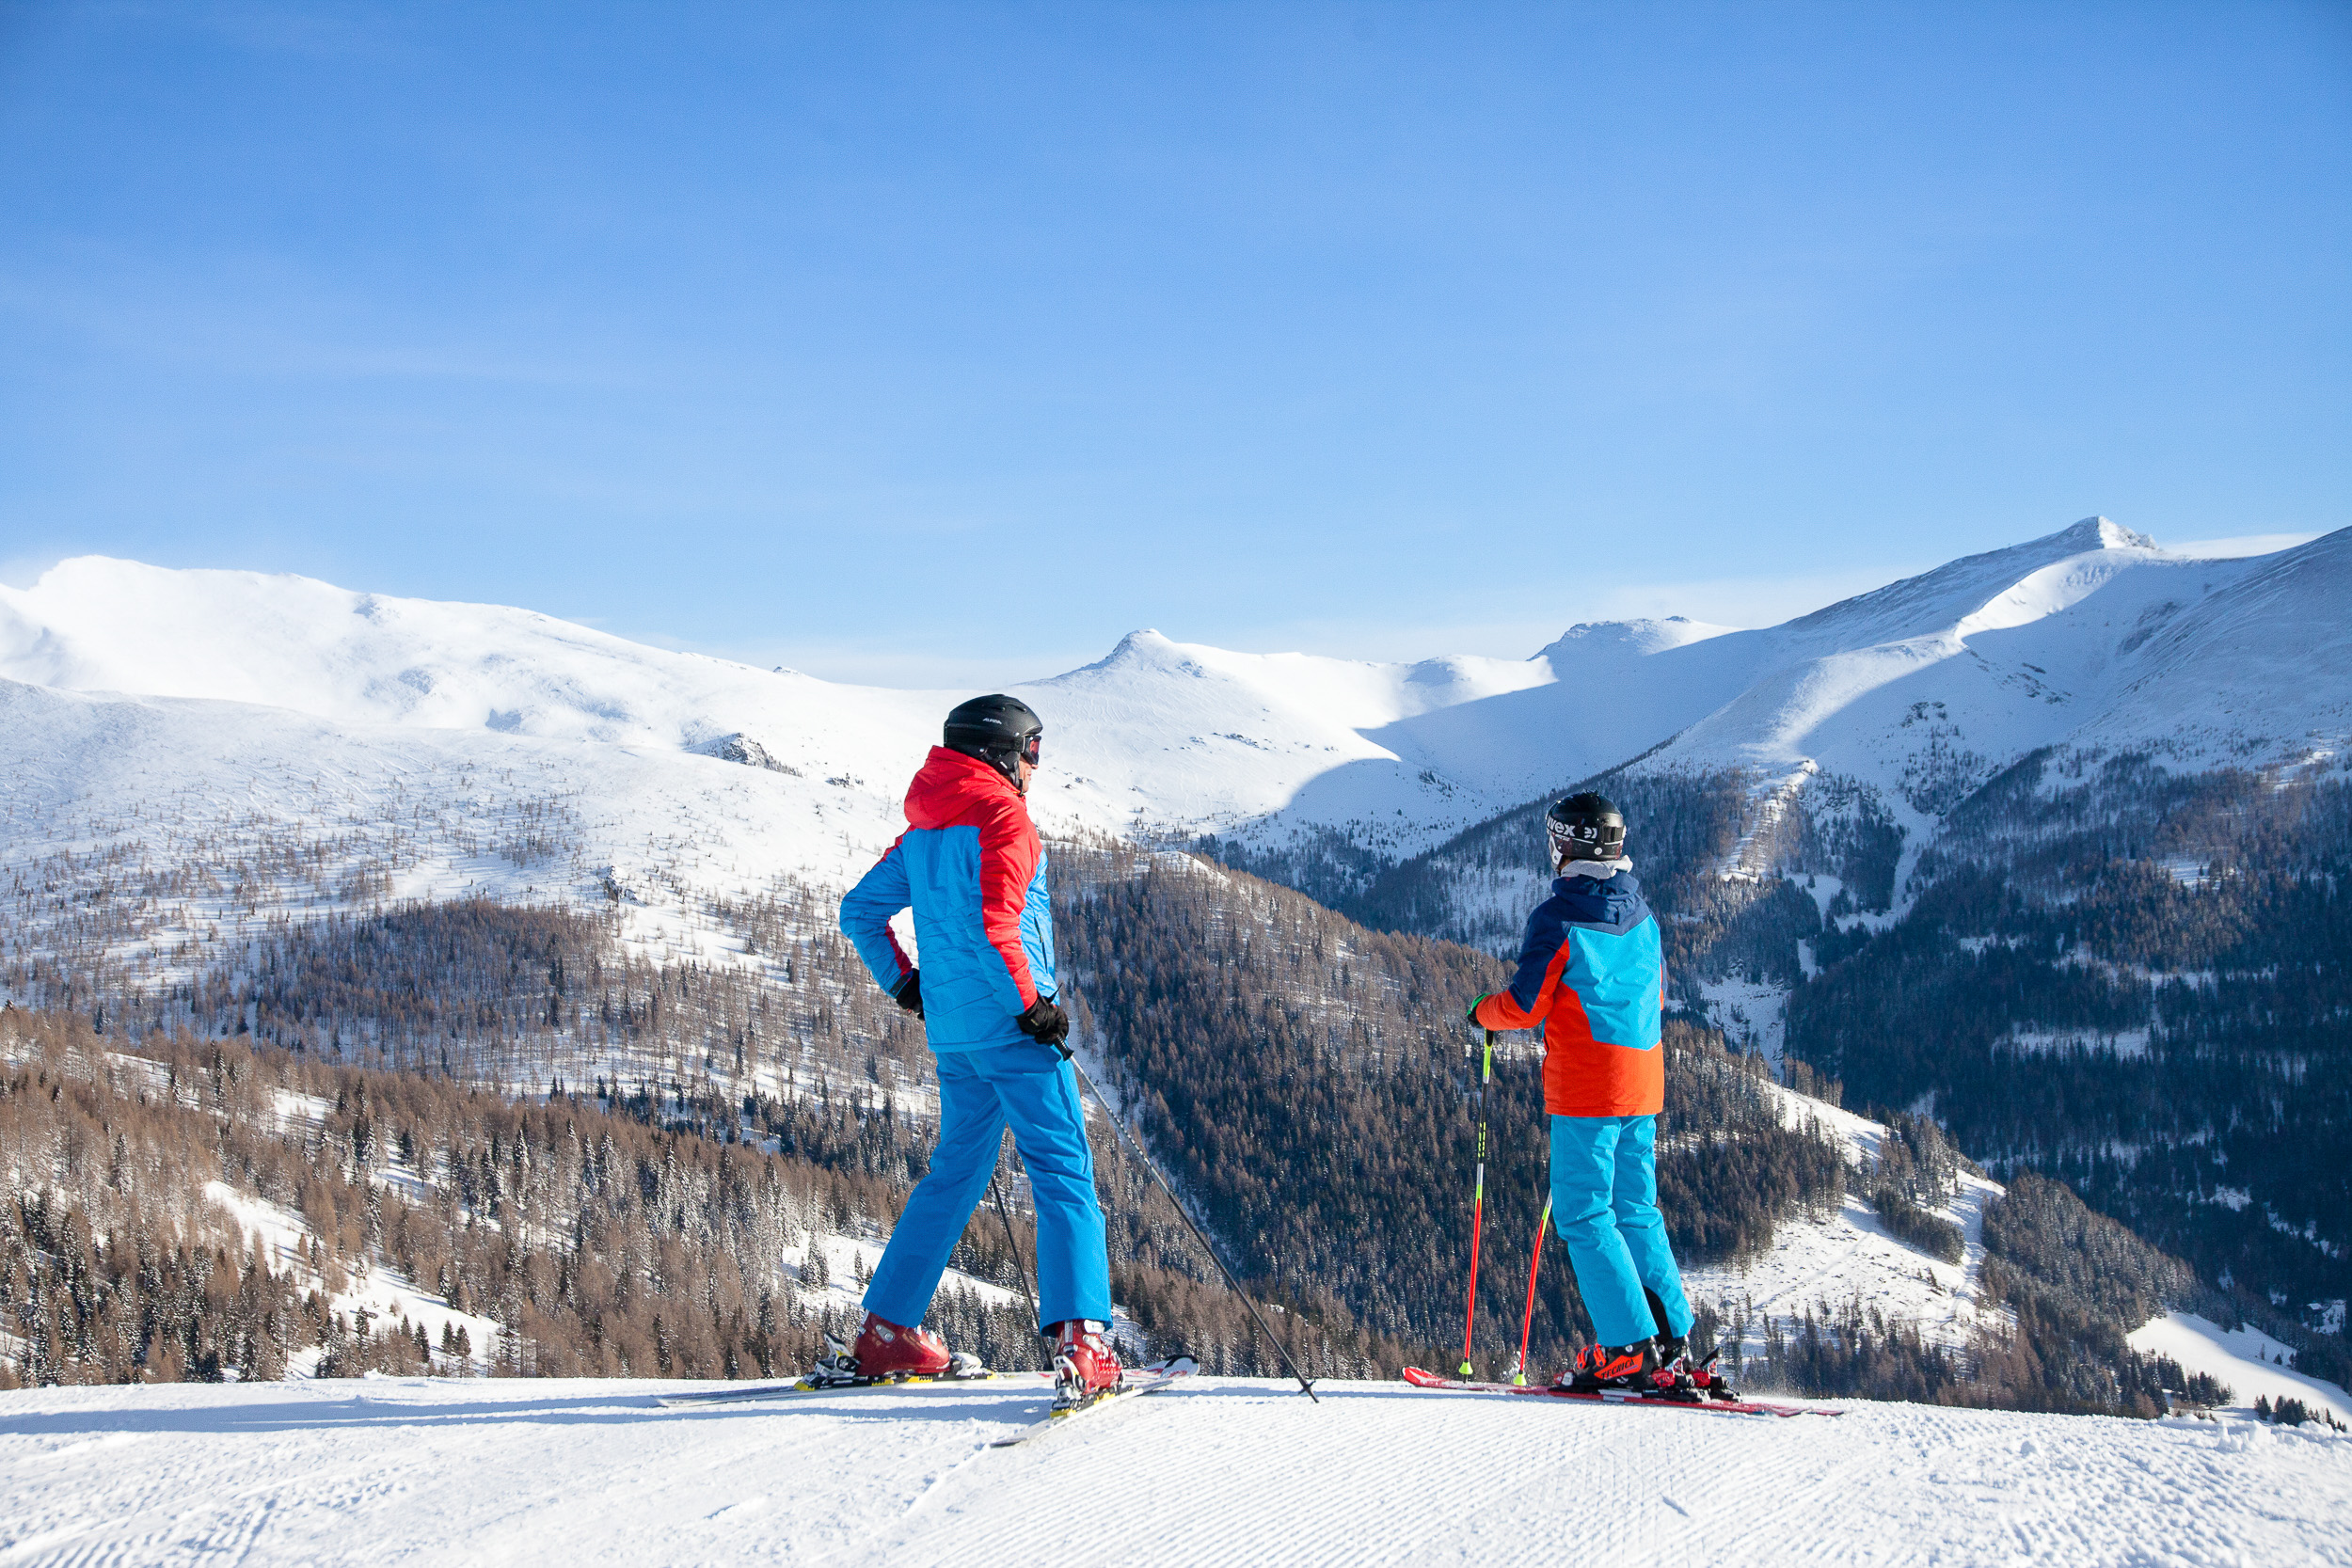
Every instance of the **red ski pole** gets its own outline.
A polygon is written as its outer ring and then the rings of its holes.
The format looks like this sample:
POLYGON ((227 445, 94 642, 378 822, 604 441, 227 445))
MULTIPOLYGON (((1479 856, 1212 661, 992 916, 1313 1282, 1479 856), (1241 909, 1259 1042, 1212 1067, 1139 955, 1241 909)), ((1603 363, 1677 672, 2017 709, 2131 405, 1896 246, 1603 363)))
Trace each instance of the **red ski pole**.
POLYGON ((1477 1130, 1473 1198, 1473 1223, 1463 1355, 1459 1375, 1467 1379, 1474 1375, 1470 1359, 1477 1283, 1480 1237, 1483 1219, 1483 1184, 1486 1132, 1484 1099, 1486 1084, 1490 1082, 1494 1032, 1488 1029, 1485 1034, 1482 1072, 1476 1092, 1477 1130))
POLYGON ((1513 1380, 1514 1386, 1524 1386, 1526 1360, 1532 1329, 1532 1314, 1536 1293, 1537 1275, 1545 1231, 1548 1227, 1551 1200, 1548 1195, 1541 1215, 1531 1259, 1531 1266, 1522 1332, 1522 1341, 1514 1368, 1513 1380))

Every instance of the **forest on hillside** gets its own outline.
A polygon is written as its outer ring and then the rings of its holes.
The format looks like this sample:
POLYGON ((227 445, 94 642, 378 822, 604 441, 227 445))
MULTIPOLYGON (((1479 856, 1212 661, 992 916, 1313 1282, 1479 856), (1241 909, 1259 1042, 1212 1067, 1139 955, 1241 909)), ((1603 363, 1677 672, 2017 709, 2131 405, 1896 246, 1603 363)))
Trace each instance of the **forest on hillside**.
MULTIPOLYGON (((1476 1132, 1470 1032, 1459 1016, 1466 1000, 1508 979, 1499 961, 1460 945, 1369 930, 1287 889, 1183 857, 1107 847, 1063 854, 1074 877, 1057 909, 1065 965, 1122 1094, 1218 1234, 1232 1239, 1245 1271, 1298 1293, 1329 1291, 1381 1332, 1434 1347, 1457 1334, 1467 1257, 1467 1186, 1476 1132)), ((1708 1259, 1760 1252, 1780 1219, 1843 1200, 1843 1165, 1822 1137, 1786 1127, 1756 1068, 1742 1068, 1715 1042, 1677 1025, 1669 1057, 1670 1106, 1661 1179, 1677 1199, 1670 1220, 1682 1251, 1708 1259)), ((1508 1039, 1483 1106, 1489 1127, 1487 1224, 1498 1243, 1484 1253, 1481 1341, 1515 1345, 1525 1258, 1544 1195, 1546 1149, 1538 1047, 1526 1036, 1508 1039)), ((1561 1360, 1590 1328, 1565 1268, 1545 1276, 1532 1360, 1561 1360)))
MULTIPOLYGON (((385 1241, 362 1226, 363 1248, 498 1317, 531 1370, 657 1366, 725 1376, 806 1351, 814 1329, 789 1317, 798 1278, 723 1227, 699 1233, 736 1260, 698 1292, 727 1305, 708 1340, 671 1341, 680 1321, 653 1311, 658 1290, 593 1299, 606 1275, 561 1259, 602 1245, 592 1228, 546 1233, 543 1262, 478 1237, 484 1166, 528 1159, 535 1208, 592 1213, 618 1191, 546 1117, 604 1118, 675 1143, 675 1157, 782 1161, 791 1181, 850 1183, 839 1223, 879 1237, 925 1164, 933 1100, 919 1028, 873 989, 813 891, 784 881, 763 897, 699 900, 727 955, 686 958, 632 940, 624 894, 590 911, 490 903, 366 904, 182 944, 182 971, 69 970, 18 928, 0 984, 53 999, 54 1019, 134 1055, 212 1051, 310 1079, 342 1116, 361 1090, 436 1152, 409 1174, 437 1195, 385 1241)), ((1070 1002, 1110 1089, 1303 1360, 1334 1376, 1457 1355, 1472 1123, 1461 1002, 1502 977, 1499 960, 1470 946, 1367 928, 1285 888, 1190 857, 1111 845, 1055 845, 1053 873, 1070 1002)), ((1911 1173, 1851 1171, 1829 1142, 1786 1117, 1761 1064, 1679 1022, 1669 1038, 1669 1101, 1660 1172, 1677 1246, 1692 1259, 1738 1258, 1768 1246, 1776 1226, 1860 1196, 1931 1252, 1947 1246, 1911 1173)), ((1991 1357, 1922 1346, 1915 1332, 1825 1302, 1797 1325, 1723 1324, 1760 1354, 1754 1373, 1797 1388, 2025 1402, 2055 1381, 2074 1408, 2130 1408, 2138 1372, 2108 1354, 2097 1375, 2036 1370, 2037 1385, 1984 1378, 1991 1357)), ((1273 1373, 1279 1364, 1165 1199, 1098 1126, 1117 1290, 1154 1350, 1183 1344, 1214 1369, 1273 1373)), ((1478 1341, 1493 1360, 1516 1344, 1518 1276, 1541 1199, 1540 1091, 1532 1037, 1509 1042, 1486 1103, 1495 1136, 1478 1341)), ((959 1266, 1009 1287, 1029 1249, 1025 1182, 1007 1157, 1013 1241, 977 1216, 959 1266)), ((1556 1248, 1538 1291, 1534 1362, 1561 1360, 1588 1327, 1556 1248)), ((70 904, 87 948, 136 925, 144 883, 100 879, 70 904)), ((1003 1319, 967 1313, 960 1329, 1010 1364, 1035 1352, 1003 1319)), ((619 1217, 600 1269, 666 1279, 619 1217)), ((19 1226, 25 1257, 53 1256, 62 1209, 19 1226)), ((1748 831, 1735 816, 1688 828, 1691 855, 1748 831)), ((346 1149, 319 1174, 362 1194, 369 1170, 346 1149)), ((19 882, 22 899, 67 909, 66 884, 19 882)), ((88 1259, 107 1267, 109 1227, 88 1217, 88 1259)), ((1713 931, 1736 935, 1742 908, 1727 898, 1713 931)), ((1687 920, 1667 927, 1673 952, 1695 939, 1687 920)))
MULTIPOLYGON (((0 1171, 12 1196, 0 1221, 0 1385, 279 1377, 297 1363, 314 1374, 782 1377, 809 1367, 826 1334, 855 1332, 854 1280, 832 1277, 822 1237, 886 1238, 908 1184, 775 1150, 759 1138, 695 1131, 690 1106, 568 1091, 521 1100, 440 1075, 339 1067, 230 1041, 153 1037, 130 1051, 74 1018, 0 1011, 0 1171), (373 1321, 345 1295, 353 1279, 390 1268, 431 1298, 500 1325, 483 1345, 430 1337, 419 1323, 373 1321), (312 1238, 306 1247, 274 1251, 206 1191, 213 1182, 274 1206, 312 1238)), ((1183 1342, 1215 1370, 1250 1370, 1262 1360, 1236 1303, 1203 1287, 1211 1264, 1173 1273, 1139 1257, 1162 1243, 1182 1259, 1181 1222, 1105 1150, 1105 1176, 1122 1222, 1117 1291, 1149 1336, 1183 1342)), ((1010 1294, 995 1303, 950 1284, 929 1320, 956 1344, 1004 1369, 1042 1364, 1021 1292, 1035 1240, 1025 1223, 1007 1235, 976 1224, 952 1263, 1010 1294)), ((1371 1375, 1373 1346, 1333 1342, 1315 1323, 1280 1318, 1291 1354, 1318 1377, 1371 1375)))
MULTIPOLYGON (((2309 1370, 2352 1379, 2340 1307, 2352 1289, 2352 786, 2333 768, 2174 774, 2147 753, 2039 752, 1998 773, 1949 756, 1908 781, 1911 806, 1949 814, 1898 888, 1904 839, 1872 790, 1830 774, 1774 787, 1743 773, 1613 771, 1592 781, 1627 810, 1636 870, 1664 924, 1673 996, 1692 1017, 1707 1016, 1703 983, 1728 977, 1786 992, 1785 1076, 1800 1086, 1834 1079, 1855 1106, 1922 1110, 1997 1177, 2045 1176, 2195 1268, 2209 1312, 2253 1323, 2299 1348, 2309 1370)), ((1343 907, 1381 929, 1444 935, 1501 953, 1516 946, 1518 921, 1544 887, 1539 800, 1343 891, 1343 907)))
MULTIPOLYGON (((1500 961, 1457 944, 1366 928, 1290 890, 1191 858, 1109 846, 1062 853, 1073 876, 1056 905, 1066 966, 1120 1085, 1179 1182, 1239 1253, 1246 1276, 1275 1279, 1292 1296, 1328 1291, 1375 1333, 1458 1358, 1476 1105, 1462 1001, 1507 977, 1500 961)), ((1730 1321, 1740 1306, 1700 1302, 1702 1344, 1723 1336, 1761 1348, 1744 1370, 1761 1385, 1805 1392, 2150 1415, 2187 1383, 2178 1367, 2133 1354, 2122 1336, 2196 1290, 2192 1274, 2058 1188, 2026 1211, 2061 1235, 2100 1237, 2071 1275, 2042 1249, 2039 1222, 1994 1229, 1986 1303, 2024 1312, 2020 1331, 1991 1326, 1957 1354, 1851 1303, 1817 1302, 1790 1324, 1730 1321)), ((1926 1250, 1954 1256, 1959 1238, 1930 1212, 1949 1197, 1962 1156, 1931 1119, 1897 1116, 1875 1169, 1852 1169, 1829 1137, 1790 1118, 1763 1062, 1728 1050, 1719 1035, 1670 1017, 1659 1186, 1677 1256, 1700 1262, 1757 1255, 1791 1218, 1824 1215, 1855 1193, 1926 1250)), ((1475 1355, 1495 1369, 1517 1344, 1528 1252, 1546 1184, 1539 1059, 1530 1036, 1510 1040, 1484 1099, 1490 1137, 1475 1355)), ((1590 1336, 1590 1323, 1556 1247, 1539 1279, 1530 1365, 1552 1367, 1590 1336)))
POLYGON ((2304 1348, 2306 1369, 2342 1381, 2352 1370, 2341 1335, 2311 1333, 2304 1307, 2352 1296, 2352 787, 2334 780, 2273 780, 2248 774, 2171 775, 2139 758, 2034 757, 2020 763, 1957 808, 1945 844, 1921 857, 1916 904, 1884 934, 1826 930, 1816 940, 1820 973, 1789 999, 1788 1047, 1874 1104, 1929 1103, 1957 1141, 1998 1174, 2051 1177, 2196 1268, 2251 1315, 2304 1348))

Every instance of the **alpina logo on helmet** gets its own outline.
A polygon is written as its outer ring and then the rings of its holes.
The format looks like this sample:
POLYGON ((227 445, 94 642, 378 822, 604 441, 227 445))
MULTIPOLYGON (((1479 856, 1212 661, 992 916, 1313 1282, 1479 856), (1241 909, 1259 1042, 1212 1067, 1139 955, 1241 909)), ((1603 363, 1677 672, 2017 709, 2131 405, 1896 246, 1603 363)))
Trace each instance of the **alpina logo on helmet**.
POLYGON ((1042 724, 1036 713, 1018 699, 1001 693, 967 700, 950 712, 944 726, 943 745, 988 763, 1019 787, 1025 787, 1016 765, 1023 761, 1035 768, 1041 757, 1042 724))

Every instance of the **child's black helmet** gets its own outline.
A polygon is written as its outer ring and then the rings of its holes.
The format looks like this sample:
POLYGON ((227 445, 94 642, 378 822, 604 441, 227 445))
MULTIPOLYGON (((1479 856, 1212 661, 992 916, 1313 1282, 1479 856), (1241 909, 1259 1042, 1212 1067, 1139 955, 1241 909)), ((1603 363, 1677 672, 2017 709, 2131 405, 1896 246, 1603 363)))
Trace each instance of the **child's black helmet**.
POLYGON ((1622 854, 1626 838, 1625 818, 1615 804, 1597 793, 1585 792, 1559 800, 1548 809, 1545 823, 1554 865, 1563 866, 1574 861, 1613 861, 1622 854))

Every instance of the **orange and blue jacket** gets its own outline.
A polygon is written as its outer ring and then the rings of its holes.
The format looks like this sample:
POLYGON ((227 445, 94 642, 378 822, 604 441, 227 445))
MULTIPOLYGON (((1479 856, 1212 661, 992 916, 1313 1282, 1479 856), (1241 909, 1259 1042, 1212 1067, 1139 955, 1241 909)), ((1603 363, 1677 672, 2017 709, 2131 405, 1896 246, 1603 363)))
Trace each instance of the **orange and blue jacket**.
POLYGON ((1546 1111, 1553 1116, 1592 1117, 1655 1115, 1663 1109, 1663 1053, 1661 1045, 1663 995, 1662 950, 1657 923, 1629 871, 1610 878, 1565 877, 1555 880, 1551 895, 1530 915, 1515 976, 1507 989, 1484 998, 1474 1015, 1480 1026, 1499 1031, 1543 1027, 1546 1047, 1544 1076, 1546 1111))

